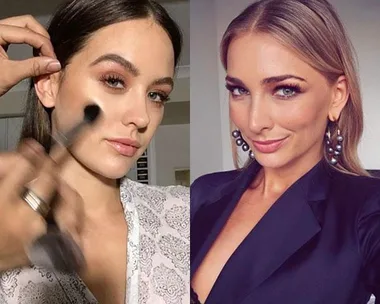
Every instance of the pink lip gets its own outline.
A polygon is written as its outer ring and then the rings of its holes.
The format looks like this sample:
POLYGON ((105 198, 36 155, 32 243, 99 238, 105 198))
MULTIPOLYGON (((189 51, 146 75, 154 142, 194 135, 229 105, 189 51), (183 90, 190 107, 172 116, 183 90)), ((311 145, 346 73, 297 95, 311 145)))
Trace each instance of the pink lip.
POLYGON ((110 145, 118 152, 123 156, 132 157, 134 156, 141 145, 136 141, 129 139, 123 139, 120 138, 116 139, 107 139, 107 143, 110 145))
POLYGON ((282 145, 286 138, 282 138, 284 139, 277 140, 259 141, 253 141, 252 140, 253 144, 258 151, 262 153, 273 153, 277 151, 282 145))

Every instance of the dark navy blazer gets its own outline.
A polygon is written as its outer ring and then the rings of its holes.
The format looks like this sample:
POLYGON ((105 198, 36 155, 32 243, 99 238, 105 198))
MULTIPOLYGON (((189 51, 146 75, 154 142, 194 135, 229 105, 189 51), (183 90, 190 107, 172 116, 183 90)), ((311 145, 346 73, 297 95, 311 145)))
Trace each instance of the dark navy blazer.
MULTIPOLYGON (((222 270, 209 295, 206 304, 337 304, 366 304, 372 292, 380 299, 380 179, 348 175, 338 171, 322 160, 295 183, 278 199, 231 256, 222 270)), ((209 174, 199 178, 191 185, 191 277, 195 272, 224 225, 239 199, 250 184, 261 167, 255 162, 245 169, 209 174)))

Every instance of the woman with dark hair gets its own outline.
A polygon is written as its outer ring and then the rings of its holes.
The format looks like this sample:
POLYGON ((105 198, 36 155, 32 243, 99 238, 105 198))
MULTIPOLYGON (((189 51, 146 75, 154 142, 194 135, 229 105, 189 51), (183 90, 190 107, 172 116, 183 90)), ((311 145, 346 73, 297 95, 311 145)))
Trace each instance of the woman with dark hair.
POLYGON ((23 144, 14 159, 23 161, 16 168, 12 162, 14 173, 1 174, 0 189, 4 190, 0 204, 0 213, 4 218, 12 218, 1 232, 0 253, 0 303, 157 303, 187 303, 189 299, 189 193, 185 187, 157 187, 140 184, 123 177, 146 149, 163 116, 164 106, 173 87, 173 79, 181 48, 181 34, 179 28, 161 5, 149 0, 71 0, 62 4, 53 17, 47 33, 33 20, 21 22, 19 17, 0 21, 1 52, 4 56, 0 64, 8 62, 8 70, 1 71, 10 77, 0 77, 2 94, 23 77, 33 76, 27 102, 21 140, 30 140, 23 144), (45 186, 50 177, 56 180, 56 192, 66 203, 56 213, 56 222, 60 228, 71 232, 87 263, 78 273, 58 271, 35 265, 29 266, 25 248, 46 231, 46 223, 41 215, 31 209, 17 194, 27 183, 31 183, 27 198, 39 203, 51 200, 51 189, 45 186), (66 132, 83 119, 83 109, 90 103, 96 103, 101 108, 101 118, 90 128, 84 130, 70 148, 70 154, 58 162, 52 139, 66 132), (29 43, 44 57, 31 59, 24 65, 25 71, 20 65, 13 71, 5 52, 8 43, 29 43), (6 209, 5 194, 13 192, 7 196, 25 209, 17 213, 11 208, 6 209), (16 251, 13 245, 16 239, 20 244, 16 251), (50 60, 46 56, 56 58, 58 62, 50 60))
POLYGON ((325 0, 261 0, 253 3, 240 13, 227 27, 221 43, 221 60, 226 72, 225 85, 229 93, 229 111, 232 128, 231 133, 234 147, 245 153, 247 161, 243 167, 232 171, 214 173, 200 177, 191 185, 191 273, 192 295, 194 303, 221 303, 248 304, 254 303, 313 304, 332 303, 336 304, 367 303, 372 293, 380 298, 380 180, 370 177, 360 164, 357 149, 363 128, 362 102, 353 49, 337 14, 331 4, 325 0))

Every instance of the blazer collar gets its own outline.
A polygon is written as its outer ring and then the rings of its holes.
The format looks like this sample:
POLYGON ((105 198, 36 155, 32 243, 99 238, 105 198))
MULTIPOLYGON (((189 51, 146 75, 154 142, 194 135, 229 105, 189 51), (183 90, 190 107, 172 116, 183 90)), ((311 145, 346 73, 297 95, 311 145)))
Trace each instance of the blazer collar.
MULTIPOLYGON (((332 169, 323 159, 322 160, 308 172, 293 184, 274 204, 232 255, 224 267, 212 289, 206 303, 239 303, 237 299, 242 298, 268 278, 294 254, 320 231, 321 227, 319 216, 320 212, 318 202, 325 200, 328 194, 332 169)), ((205 198, 210 208, 216 203, 221 203, 227 206, 216 222, 204 244, 195 257, 192 273, 196 270, 206 254, 242 195, 249 185, 261 167, 258 163, 254 162, 231 181, 219 186, 217 190, 205 198)))
MULTIPOLYGON (((205 198, 204 196, 205 201, 202 203, 213 203, 218 201, 231 192, 238 192, 242 194, 248 187, 256 175, 262 167, 257 161, 253 161, 247 168, 238 169, 239 172, 236 176, 225 183, 217 185, 205 198)), ((323 158, 310 170, 300 178, 297 182, 301 180, 309 181, 307 189, 306 188, 308 201, 317 201, 324 200, 328 194, 329 178, 333 175, 334 170, 323 158)))

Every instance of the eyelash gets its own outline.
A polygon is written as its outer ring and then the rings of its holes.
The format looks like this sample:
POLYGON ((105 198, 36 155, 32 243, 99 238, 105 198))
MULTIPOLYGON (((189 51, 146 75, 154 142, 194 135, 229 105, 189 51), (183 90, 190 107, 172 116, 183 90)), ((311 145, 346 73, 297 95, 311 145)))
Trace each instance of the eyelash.
POLYGON ((243 87, 237 86, 230 84, 227 83, 225 86, 228 91, 229 91, 232 96, 232 97, 237 98, 244 94, 248 94, 248 90, 244 89, 243 87), (236 89, 238 90, 242 90, 245 92, 240 94, 242 95, 238 95, 234 94, 234 92, 236 89))
MULTIPOLYGON (((274 95, 276 95, 275 93, 281 90, 291 90, 293 93, 290 95, 281 96, 277 95, 280 99, 289 99, 295 96, 300 93, 301 93, 301 88, 299 84, 288 84, 284 85, 279 85, 275 87, 273 91, 274 95)), ((233 98, 239 98, 240 96, 249 94, 248 90, 240 86, 236 86, 231 84, 226 84, 226 88, 231 94, 233 98), (240 95, 234 94, 235 89, 236 90, 242 91, 244 92, 240 92, 240 95)))
POLYGON ((159 101, 151 100, 155 103, 156 103, 161 106, 165 105, 170 99, 168 95, 164 93, 158 92, 149 92, 148 95, 153 94, 157 94, 155 95, 159 96, 160 100, 159 101))
POLYGON ((108 74, 110 75, 102 75, 101 80, 106 86, 114 90, 121 90, 125 89, 125 82, 120 76, 112 74, 108 74), (123 87, 122 88, 116 87, 113 85, 111 84, 116 82, 121 83, 123 87))
POLYGON ((276 95, 280 98, 283 99, 289 99, 301 93, 301 88, 299 84, 287 84, 285 85, 280 85, 276 87, 275 86, 274 92, 277 92, 281 90, 291 90, 292 92, 292 94, 290 95, 280 96, 276 95))
MULTIPOLYGON (((110 74, 108 75, 102 75, 101 80, 105 85, 113 90, 119 91, 125 89, 125 82, 121 77, 117 75, 110 74), (115 81, 116 82, 122 85, 122 88, 114 86, 115 81)), ((170 100, 169 96, 167 94, 159 92, 148 92, 148 97, 152 99, 153 102, 158 104, 163 105, 170 100), (151 94, 154 94, 158 96, 160 100, 159 101, 153 100, 154 98, 151 97, 151 94)))

